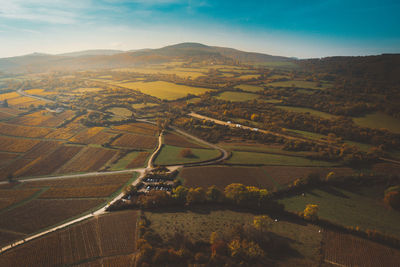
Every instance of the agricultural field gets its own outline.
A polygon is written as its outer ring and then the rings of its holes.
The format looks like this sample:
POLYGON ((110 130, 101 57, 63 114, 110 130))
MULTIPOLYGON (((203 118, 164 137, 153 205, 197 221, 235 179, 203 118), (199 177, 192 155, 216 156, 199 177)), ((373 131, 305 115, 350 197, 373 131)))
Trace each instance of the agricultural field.
POLYGON ((202 69, 184 68, 165 68, 168 66, 159 65, 161 66, 157 66, 150 68, 129 68, 117 69, 114 71, 122 71, 135 72, 143 74, 163 74, 176 75, 180 77, 186 78, 190 77, 193 79, 195 79, 199 77, 205 75, 200 71, 204 71, 202 69))
POLYGON ((248 74, 246 75, 242 75, 237 78, 244 80, 255 79, 256 79, 260 77, 260 75, 256 74, 248 74))
POLYGON ((64 120, 69 119, 74 116, 74 112, 70 110, 67 110, 61 113, 57 114, 48 111, 42 110, 36 112, 15 118, 9 121, 11 123, 30 126, 53 127, 55 127, 62 123, 64 120))
POLYGON ((353 118, 353 121, 358 125, 362 127, 365 127, 381 129, 386 129, 394 133, 400 133, 400 120, 393 117, 380 112, 376 112, 378 113, 369 114, 363 117, 361 117, 353 118))
POLYGON ((335 115, 324 112, 318 111, 313 109, 301 107, 287 106, 275 106, 281 109, 294 112, 305 113, 309 113, 312 115, 321 117, 327 119, 333 119, 338 117, 335 115))
POLYGON ((24 200, 28 199, 40 191, 39 189, 0 189, 0 211, 24 200))
POLYGON ((205 149, 191 149, 193 156, 189 157, 183 157, 180 155, 180 151, 185 148, 167 145, 163 145, 160 152, 157 156, 155 160, 155 165, 172 165, 176 164, 189 163, 200 162, 210 160, 217 158, 220 154, 219 150, 205 149))
POLYGON ((81 151, 82 147, 78 146, 66 146, 62 145, 54 151, 46 156, 40 156, 14 173, 14 175, 18 177, 47 175, 52 174, 70 160, 81 151))
POLYGON ((22 152, 26 152, 31 149, 40 142, 39 140, 29 139, 18 138, 10 137, 0 136, 0 150, 3 152, 17 152, 21 153, 22 152))
POLYGON ((34 127, 23 126, 17 125, 12 124, 0 123, 0 134, 17 137, 42 138, 50 134, 53 130, 48 128, 34 127))
POLYGON ((320 87, 317 82, 306 81, 296 80, 289 80, 291 81, 286 81, 274 82, 266 84, 266 86, 279 87, 293 87, 310 89, 323 90, 332 86, 331 84, 322 82, 320 87))
POLYGON ((106 143, 109 139, 116 135, 114 134, 113 134, 105 132, 106 127, 90 127, 92 128, 88 128, 81 132, 76 135, 69 140, 71 142, 81 144, 102 144, 106 143))
POLYGON ((236 102, 242 102, 256 99, 260 97, 260 95, 249 93, 239 92, 235 92, 228 91, 221 93, 215 98, 222 100, 236 102))
POLYGON ((324 261, 327 263, 339 266, 363 266, 367 267, 384 266, 397 266, 400 260, 400 251, 371 241, 347 234, 330 231, 324 231, 323 248, 322 246, 324 261))
POLYGON ((337 164, 325 161, 311 160, 303 157, 293 156, 274 154, 262 153, 239 151, 233 151, 231 157, 225 163, 230 164, 236 165, 234 164, 253 165, 270 165, 293 166, 319 166, 321 167, 328 166, 326 167, 338 165, 337 164))
POLYGON ((124 83, 119 85, 121 86, 130 89, 138 90, 143 93, 162 99, 169 100, 173 100, 187 96, 189 94, 199 95, 211 90, 213 89, 195 87, 191 87, 183 85, 179 85, 172 83, 161 81, 157 81, 153 82, 138 82, 124 83))
POLYGON ((113 170, 120 170, 133 168, 142 167, 144 166, 150 154, 150 152, 143 151, 139 152, 138 151, 134 151, 129 153, 117 161, 110 169, 113 170))
POLYGON ((57 129, 53 131, 44 138, 51 139, 68 140, 70 139, 77 134, 81 132, 85 129, 85 126, 75 123, 70 123, 65 127, 57 128, 57 129))
POLYGON ((32 95, 45 96, 57 94, 54 92, 45 91, 44 89, 28 89, 30 90, 25 90, 26 93, 32 95))
POLYGON ((353 188, 351 191, 331 186, 325 186, 320 188, 305 192, 305 196, 297 195, 280 199, 279 202, 285 205, 286 209, 294 212, 303 211, 307 204, 317 204, 319 208, 318 214, 320 218, 328 220, 341 225, 348 226, 356 228, 358 226, 361 230, 375 229, 383 233, 391 235, 400 239, 400 226, 398 223, 400 219, 400 213, 396 211, 388 209, 383 203, 384 188, 375 187, 361 188, 353 188))
POLYGON ((258 92, 263 90, 264 88, 261 86, 245 84, 241 84, 237 86, 234 87, 236 88, 243 89, 241 90, 252 92, 258 92))
MULTIPOLYGON (((222 235, 228 233, 234 226, 248 223, 252 223, 255 214, 244 212, 233 211, 221 208, 212 209, 205 207, 197 207, 190 211, 145 212, 144 214, 151 223, 151 228, 161 235, 164 240, 173 237, 172 234, 176 232, 182 232, 192 240, 199 240, 205 242, 209 242, 211 232, 217 232, 222 235)), ((289 247, 293 249, 296 253, 286 258, 281 259, 277 262, 277 266, 317 266, 320 260, 320 249, 322 237, 319 227, 308 224, 287 221, 283 219, 279 219, 278 221, 273 223, 270 231, 278 237, 288 242, 289 247)))
POLYGON ((88 211, 96 207, 105 202, 105 199, 62 199, 64 200, 54 199, 49 200, 41 199, 36 199, 10 210, 1 213, 0 222, 0 228, 2 229, 14 231, 19 233, 30 234, 63 221, 88 211))
POLYGON ((183 181, 183 185, 187 187, 200 187, 207 188, 214 185, 223 190, 228 185, 232 183, 239 183, 250 186, 255 186, 261 188, 265 188, 272 191, 276 190, 276 182, 268 176, 268 174, 262 168, 254 167, 233 167, 211 166, 207 166, 203 167, 191 167, 185 168, 180 172, 179 176, 183 181))
POLYGON ((124 134, 120 137, 115 140, 112 144, 112 146, 127 148, 136 149, 151 149, 155 147, 157 143, 157 138, 152 136, 141 135, 131 134, 125 133, 127 134, 124 134))
POLYGON ((5 165, 6 165, 10 164, 13 160, 19 156, 17 153, 8 153, 0 152, 0 168, 5 165))
POLYGON ((47 235, 17 247, 0 255, 0 266, 65 266, 76 265, 87 262, 94 262, 102 260, 104 264, 111 264, 106 266, 119 266, 117 265, 111 265, 127 261, 133 256, 128 256, 135 252, 136 230, 137 211, 125 211, 108 214, 93 218, 47 235))
POLYGON ((157 127, 153 125, 146 123, 128 123, 130 124, 126 124, 114 126, 113 125, 113 129, 117 129, 118 130, 136 134, 151 135, 157 135, 158 131, 157 127))
POLYGON ((164 138, 163 143, 167 145, 182 147, 195 148, 205 148, 205 147, 190 140, 180 135, 173 133, 168 132, 162 137, 164 138))
POLYGON ((134 168, 143 167, 147 161, 151 153, 149 152, 140 152, 137 157, 134 158, 126 167, 126 168, 131 169, 129 168, 134 168))
POLYGON ((119 153, 117 150, 106 149, 93 147, 87 147, 80 152, 82 153, 77 154, 74 158, 57 171, 57 173, 73 173, 80 172, 97 171, 101 169, 104 165, 119 153))

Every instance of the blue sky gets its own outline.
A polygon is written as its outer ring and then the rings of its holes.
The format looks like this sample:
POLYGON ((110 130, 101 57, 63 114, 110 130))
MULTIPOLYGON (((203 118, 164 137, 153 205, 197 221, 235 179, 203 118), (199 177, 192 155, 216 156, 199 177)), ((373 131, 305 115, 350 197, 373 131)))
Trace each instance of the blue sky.
POLYGON ((145 48, 155 48, 182 42, 200 42, 205 44, 231 47, 249 51, 303 58, 339 55, 362 55, 386 53, 400 53, 400 1, 376 0, 353 1, 333 0, 278 0, 274 1, 182 0, 0 0, 0 57, 16 56, 34 52, 59 53, 90 49, 118 49, 125 50, 145 48))

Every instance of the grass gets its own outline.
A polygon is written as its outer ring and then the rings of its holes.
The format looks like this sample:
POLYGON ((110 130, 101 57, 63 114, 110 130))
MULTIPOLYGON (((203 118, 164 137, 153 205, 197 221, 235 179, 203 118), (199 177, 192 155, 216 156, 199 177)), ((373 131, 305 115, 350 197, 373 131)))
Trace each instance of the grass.
POLYGON ((141 91, 142 93, 146 94, 162 99, 169 100, 173 100, 187 96, 189 94, 199 95, 211 90, 213 89, 191 87, 183 85, 178 85, 173 83, 161 81, 156 81, 154 82, 136 82, 124 83, 120 84, 120 86, 141 91))
POLYGON ((129 153, 117 161, 111 168, 112 171, 121 170, 125 169, 128 164, 139 155, 139 153, 138 151, 134 151, 129 153))
POLYGON ((364 230, 369 229, 375 229, 381 232, 393 235, 400 239, 400 212, 388 209, 380 202, 383 195, 383 189, 377 188, 366 188, 367 192, 359 193, 355 188, 350 191, 336 187, 326 186, 319 189, 314 189, 305 193, 304 197, 300 195, 289 197, 279 200, 280 203, 284 204, 287 210, 296 212, 304 210, 306 204, 315 204, 319 205, 319 209, 318 214, 320 218, 329 220, 335 223, 346 226, 359 227, 364 230), (375 192, 369 192, 367 191, 375 190, 375 192))
POLYGON ((105 111, 107 111, 112 113, 117 116, 124 117, 131 117, 133 113, 129 110, 125 108, 117 107, 112 107, 114 108, 110 108, 105 111))
POLYGON ((264 88, 261 86, 251 85, 245 84, 241 84, 237 86, 234 87, 236 88, 243 89, 241 90, 252 92, 258 92, 263 90, 264 88))
POLYGON ((256 63, 253 65, 263 66, 273 68, 277 68, 277 69, 281 68, 285 69, 289 68, 288 69, 298 68, 299 67, 296 63, 285 61, 273 61, 269 62, 256 63))
POLYGON ((260 97, 260 96, 256 94, 240 92, 236 92, 226 91, 217 96, 217 99, 228 101, 237 102, 242 102, 256 99, 260 97))
POLYGON ((219 150, 205 149, 197 149, 191 148, 191 150, 194 155, 193 157, 184 157, 180 156, 180 151, 185 148, 167 145, 163 145, 162 149, 156 158, 155 163, 157 165, 169 165, 185 163, 191 163, 203 161, 210 160, 219 156, 220 154, 219 150))
POLYGON ((383 128, 388 130, 394 133, 400 133, 400 119, 397 119, 381 112, 376 112, 376 113, 365 115, 367 116, 357 118, 353 118, 353 121, 358 125, 364 127, 375 128, 379 128, 377 129, 383 128))
POLYGON ((267 86, 280 87, 294 87, 292 86, 299 88, 316 89, 314 90, 323 90, 332 86, 328 83, 321 83, 321 86, 319 87, 316 85, 319 83, 310 81, 293 80, 289 80, 291 81, 286 81, 274 82, 266 84, 267 86))
POLYGON ((299 135, 305 138, 312 139, 312 140, 316 140, 327 139, 327 136, 320 134, 306 131, 290 129, 286 129, 286 132, 290 133, 294 133, 295 135, 299 135))
POLYGON ((239 164, 262 165, 273 165, 296 166, 334 166, 334 163, 327 162, 314 160, 310 160, 303 157, 297 157, 284 155, 261 153, 252 152, 232 151, 232 157, 225 162, 232 164, 239 164))
POLYGON ((248 75, 243 75, 239 76, 239 79, 247 79, 245 80, 250 79, 254 79, 254 78, 256 79, 260 77, 260 75, 258 74, 246 74, 248 75))
POLYGON ((159 105, 155 103, 141 103, 139 104, 134 104, 131 106, 135 109, 139 109, 149 107, 153 107, 159 105))
MULTIPOLYGON (((144 215, 151 221, 151 228, 161 235, 164 240, 171 238, 175 232, 180 232, 184 233, 192 240, 200 240, 208 243, 212 232, 217 232, 222 236, 229 233, 230 229, 235 226, 242 224, 252 224, 255 214, 247 212, 232 211, 227 209, 213 209, 206 207, 196 207, 189 211, 144 212, 144 215)), ((320 247, 322 236, 319 232, 320 228, 316 226, 308 224, 301 224, 282 220, 278 220, 271 225, 269 230, 276 235, 288 241, 291 248, 298 252, 296 256, 291 257, 280 260, 281 266, 295 266, 301 261, 301 266, 316 266, 320 256, 320 247)))
POLYGON ((303 113, 309 113, 312 115, 318 116, 323 118, 328 119, 336 118, 336 116, 335 115, 324 112, 318 111, 313 109, 301 107, 285 106, 277 106, 275 107, 289 111, 303 113))

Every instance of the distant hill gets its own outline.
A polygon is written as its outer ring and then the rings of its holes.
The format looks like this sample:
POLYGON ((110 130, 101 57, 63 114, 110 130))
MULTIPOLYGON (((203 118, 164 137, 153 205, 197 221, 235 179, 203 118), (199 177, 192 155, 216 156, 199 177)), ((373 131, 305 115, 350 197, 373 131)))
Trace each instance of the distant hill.
POLYGON ((210 46, 198 43, 182 43, 157 49, 144 49, 131 51, 109 50, 89 50, 55 55, 34 53, 33 54, 17 57, 4 58, 0 59, 0 71, 7 72, 17 72, 21 73, 32 72, 42 72, 52 70, 75 70, 98 69, 129 67, 151 63, 159 63, 177 60, 187 61, 232 62, 236 61, 245 62, 265 62, 288 61, 294 61, 289 58, 258 53, 246 52, 230 48, 210 46))
POLYGON ((73 52, 68 53, 58 54, 58 56, 73 57, 89 56, 108 55, 113 55, 121 53, 123 53, 126 51, 118 50, 110 50, 102 49, 99 49, 95 50, 89 50, 73 52))

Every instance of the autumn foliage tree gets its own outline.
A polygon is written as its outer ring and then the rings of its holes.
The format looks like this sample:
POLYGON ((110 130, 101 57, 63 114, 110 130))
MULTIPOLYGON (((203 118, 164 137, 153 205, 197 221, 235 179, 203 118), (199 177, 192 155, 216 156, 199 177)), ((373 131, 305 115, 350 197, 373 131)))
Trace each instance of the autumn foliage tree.
POLYGON ((312 204, 307 204, 305 209, 304 210, 303 215, 305 219, 309 220, 314 221, 318 219, 318 205, 312 204))

